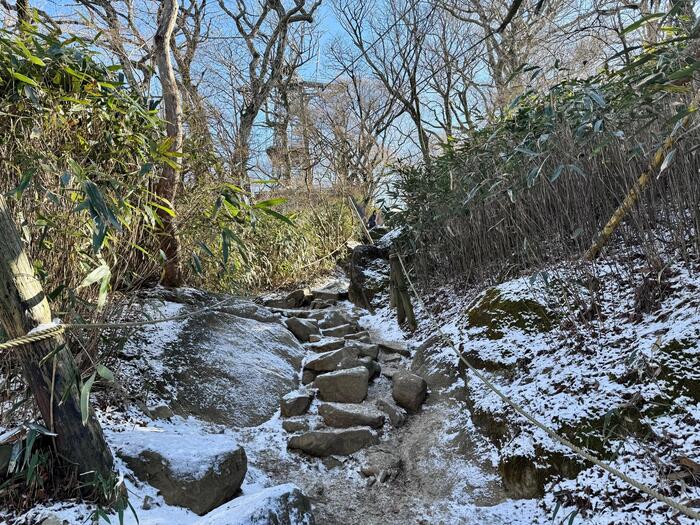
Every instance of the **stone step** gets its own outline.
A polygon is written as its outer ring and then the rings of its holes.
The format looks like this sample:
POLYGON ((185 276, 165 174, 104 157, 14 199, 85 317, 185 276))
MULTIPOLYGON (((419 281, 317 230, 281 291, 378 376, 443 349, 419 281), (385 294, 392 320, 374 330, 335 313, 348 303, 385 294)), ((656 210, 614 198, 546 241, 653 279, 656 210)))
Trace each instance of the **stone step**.
POLYGON ((306 389, 298 389, 300 390, 290 392, 283 397, 280 404, 282 417, 290 417, 302 415, 306 412, 313 399, 313 393, 306 389))
POLYGON ((368 386, 370 374, 366 367, 362 366, 349 369, 326 373, 317 376, 314 381, 313 385, 319 390, 319 398, 324 401, 347 403, 360 403, 366 398, 368 390, 368 386))
POLYGON ((383 352, 391 354, 398 354, 406 357, 410 357, 411 353, 406 343, 395 341, 382 341, 380 340, 375 342, 383 352))
POLYGON ((292 317, 284 321, 286 326, 297 338, 299 340, 303 342, 308 342, 311 335, 320 335, 320 331, 318 325, 314 320, 292 317))
POLYGON ((359 357, 359 353, 356 349, 342 348, 341 349, 320 353, 304 361, 303 366, 303 370, 310 370, 318 373, 335 371, 340 363, 345 357, 359 357))
POLYGON ((330 337, 325 337, 315 342, 311 342, 304 345, 306 349, 316 353, 320 353, 327 352, 340 349, 345 346, 345 340, 340 338, 330 337))
POLYGON ((356 352, 358 356, 362 357, 366 356, 376 360, 379 354, 379 346, 375 344, 370 344, 355 340, 351 340, 346 342, 346 348, 356 352))
POLYGON ((325 329, 321 332, 324 336, 335 337, 343 337, 347 335, 353 334, 358 332, 358 328, 352 324, 344 324, 331 328, 325 329))
POLYGON ((370 430, 365 428, 359 429, 327 430, 320 430, 307 432, 298 436, 291 437, 288 442, 288 448, 294 450, 299 450, 313 456, 322 457, 333 455, 349 455, 361 449, 378 443, 378 438, 376 434, 370 430))
POLYGON ((393 380, 392 395, 397 404, 410 412, 417 412, 427 397, 427 383, 423 378, 415 374, 402 370, 393 375, 393 380))
POLYGON ((384 413, 377 409, 374 405, 366 403, 358 404, 336 403, 323 403, 318 407, 318 412, 327 426, 338 428, 346 428, 360 426, 368 426, 374 428, 382 428, 386 419, 384 413))

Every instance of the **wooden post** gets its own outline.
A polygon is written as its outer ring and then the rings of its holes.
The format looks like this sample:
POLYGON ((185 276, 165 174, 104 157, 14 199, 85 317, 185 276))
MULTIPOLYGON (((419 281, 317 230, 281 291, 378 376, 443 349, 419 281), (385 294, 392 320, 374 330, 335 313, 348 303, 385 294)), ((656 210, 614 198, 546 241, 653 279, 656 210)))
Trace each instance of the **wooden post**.
POLYGON ((396 308, 397 312, 397 320, 400 325, 406 323, 411 330, 415 330, 417 326, 415 315, 406 283, 397 254, 393 253, 390 257, 390 306, 396 308))
MULTIPOLYGON (((57 435, 55 442, 57 450, 64 459, 75 466, 80 474, 87 474, 81 478, 81 482, 90 482, 96 473, 105 479, 112 475, 113 457, 94 414, 90 414, 85 426, 82 422, 78 384, 80 377, 70 350, 65 345, 61 335, 14 349, 22 366, 25 379, 31 390, 44 421, 57 435), (42 359, 49 355, 54 356, 41 366, 42 359)), ((22 246, 21 240, 4 197, 0 193, 0 322, 8 338, 24 336, 37 326, 51 322, 51 311, 40 282, 35 277, 33 268, 22 246)))

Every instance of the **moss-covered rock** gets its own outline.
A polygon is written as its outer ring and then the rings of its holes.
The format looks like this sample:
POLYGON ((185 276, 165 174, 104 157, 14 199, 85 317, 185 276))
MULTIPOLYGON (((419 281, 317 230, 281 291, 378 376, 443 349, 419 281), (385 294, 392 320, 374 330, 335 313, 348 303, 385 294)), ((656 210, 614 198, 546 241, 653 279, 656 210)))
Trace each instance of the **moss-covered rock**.
POLYGON ((504 335, 503 330, 507 328, 516 328, 527 333, 539 333, 551 331, 556 315, 545 306, 531 299, 512 299, 504 298, 499 288, 490 288, 485 293, 481 301, 467 312, 467 319, 469 327, 484 327, 486 337, 490 339, 501 339, 504 335))

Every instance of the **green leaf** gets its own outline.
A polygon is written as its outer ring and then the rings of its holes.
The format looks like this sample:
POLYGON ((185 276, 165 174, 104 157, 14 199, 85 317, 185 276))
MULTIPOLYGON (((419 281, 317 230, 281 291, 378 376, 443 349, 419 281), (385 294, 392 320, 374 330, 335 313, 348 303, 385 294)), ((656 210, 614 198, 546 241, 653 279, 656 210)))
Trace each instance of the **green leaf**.
POLYGON ((666 15, 663 13, 654 13, 643 17, 625 28, 624 29, 621 34, 625 35, 638 29, 652 21, 661 18, 666 15))
POLYGON ((20 73, 14 72, 13 70, 12 74, 15 78, 25 83, 35 87, 39 87, 39 84, 34 80, 20 73))
POLYGON ((264 208, 268 208, 280 205, 287 202, 287 198, 279 197, 277 198, 273 198, 257 202, 254 206, 254 208, 260 209, 264 208))
POLYGON ((84 288, 104 279, 105 277, 109 277, 111 274, 111 270, 107 264, 103 263, 87 275, 77 288, 79 289, 84 288))
POLYGON ((91 389, 96 377, 96 373, 93 373, 83 385, 80 392, 80 408, 82 419, 83 425, 86 425, 89 418, 89 401, 90 393, 91 389))
POLYGON ((110 382, 115 382, 115 377, 112 371, 102 364, 97 364, 96 367, 97 374, 102 378, 110 382))
POLYGON ((295 225, 291 218, 274 210, 267 208, 261 208, 261 211, 275 218, 276 219, 286 223, 291 226, 295 226, 295 225))

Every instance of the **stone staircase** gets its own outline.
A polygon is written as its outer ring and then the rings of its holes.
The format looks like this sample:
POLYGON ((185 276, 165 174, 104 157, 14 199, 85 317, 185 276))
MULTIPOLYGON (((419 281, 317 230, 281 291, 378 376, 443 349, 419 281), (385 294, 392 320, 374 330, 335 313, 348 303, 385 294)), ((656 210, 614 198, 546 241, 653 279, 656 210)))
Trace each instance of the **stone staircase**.
MULTIPOLYGON (((284 324, 302 342, 308 353, 302 364, 299 388, 282 397, 280 407, 284 430, 289 433, 288 448, 315 457, 347 456, 367 447, 379 444, 382 435, 391 428, 401 426, 411 414, 419 411, 427 395, 427 384, 423 378, 409 372, 411 352, 404 342, 377 340, 359 324, 361 311, 346 303, 347 293, 341 289, 333 293, 326 290, 314 291, 306 290, 293 292, 285 299, 276 299, 274 304, 267 305, 283 315, 284 324)), ((368 472, 364 474, 376 481, 378 473, 368 472)))

